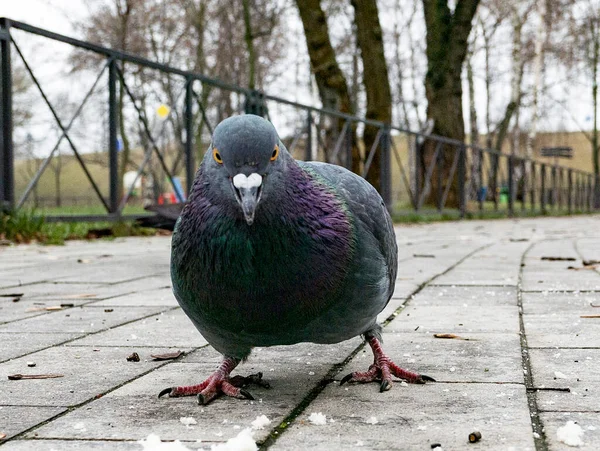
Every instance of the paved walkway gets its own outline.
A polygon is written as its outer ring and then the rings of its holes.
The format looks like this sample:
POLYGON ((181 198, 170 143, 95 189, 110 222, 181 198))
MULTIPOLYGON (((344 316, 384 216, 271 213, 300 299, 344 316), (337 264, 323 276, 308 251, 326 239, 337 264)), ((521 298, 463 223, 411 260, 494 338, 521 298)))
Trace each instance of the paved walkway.
POLYGON ((197 406, 195 398, 157 399, 158 392, 167 386, 197 383, 213 371, 219 359, 178 308, 169 288, 169 237, 119 239, 114 241, 71 242, 61 247, 20 246, 0 248, 0 433, 6 435, 0 450, 142 450, 138 441, 156 433, 164 441, 180 440, 189 449, 211 449, 252 427, 255 441, 272 450, 333 449, 431 450, 438 443, 445 450, 572 450, 558 439, 557 430, 574 420, 583 432, 581 449, 600 449, 600 307, 600 267, 589 261, 600 260, 600 217, 590 217, 461 222, 396 228, 401 258, 394 297, 379 319, 384 323, 384 348, 397 363, 436 378, 438 382, 415 386, 397 382, 390 392, 379 393, 377 384, 339 386, 339 379, 352 370, 365 370, 371 361, 371 352, 362 348, 360 338, 329 346, 308 344, 258 349, 239 371, 243 374, 262 370, 273 388, 250 388, 257 401, 219 399, 207 407, 197 406), (8 380, 14 374, 58 374, 59 378, 8 380), (186 354, 173 360, 155 360, 150 356, 180 351, 186 354), (468 435, 476 430, 482 434, 479 443, 468 444, 468 435), (259 428, 259 416, 265 415, 271 422, 259 428), (141 359, 137 363, 126 359, 135 351, 141 359), (435 334, 453 334, 459 338, 437 338, 435 334))

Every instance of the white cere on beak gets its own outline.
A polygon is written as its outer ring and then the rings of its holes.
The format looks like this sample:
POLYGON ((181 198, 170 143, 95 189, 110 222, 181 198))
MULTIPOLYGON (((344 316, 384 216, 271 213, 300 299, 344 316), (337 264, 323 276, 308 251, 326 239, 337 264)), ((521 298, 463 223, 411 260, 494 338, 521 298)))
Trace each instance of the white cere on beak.
POLYGON ((249 189, 261 186, 262 182, 262 176, 256 173, 252 173, 247 178, 245 174, 239 173, 233 177, 233 185, 238 189, 249 189))

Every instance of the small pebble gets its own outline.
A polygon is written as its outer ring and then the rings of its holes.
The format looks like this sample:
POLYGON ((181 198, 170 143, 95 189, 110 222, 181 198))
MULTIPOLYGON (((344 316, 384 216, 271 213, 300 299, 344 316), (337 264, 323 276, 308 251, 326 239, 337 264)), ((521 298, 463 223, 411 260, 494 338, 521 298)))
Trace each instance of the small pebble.
POLYGON ((30 367, 35 367, 36 365, 36 363, 31 361, 29 361, 28 363, 27 361, 27 366, 30 367))

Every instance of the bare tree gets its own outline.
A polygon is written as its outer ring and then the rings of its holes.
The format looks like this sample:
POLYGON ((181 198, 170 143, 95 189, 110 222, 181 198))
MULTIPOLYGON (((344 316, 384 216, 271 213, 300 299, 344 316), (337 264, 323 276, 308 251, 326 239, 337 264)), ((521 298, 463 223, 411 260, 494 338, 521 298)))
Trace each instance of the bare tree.
MULTIPOLYGON (((480 0, 456 0, 454 11, 451 11, 449 2, 436 0, 423 0, 427 34, 426 38, 427 46, 426 52, 428 67, 425 83, 428 103, 427 114, 433 122, 433 133, 458 140, 464 141, 465 134, 462 107, 462 81, 461 74, 468 47, 468 39, 472 26, 472 21, 480 0)), ((442 180, 450 180, 449 174, 452 163, 451 152, 441 152, 442 180)), ((423 149, 422 167, 428 166, 432 161, 436 146, 429 142, 423 149)), ((457 190, 453 189, 446 204, 457 208, 458 204, 457 190)), ((432 192, 438 192, 437 180, 432 180, 432 192)))
MULTIPOLYGON (((363 64, 363 83, 366 91, 367 105, 366 118, 376 120, 387 124, 391 124, 392 114, 392 99, 388 74, 387 64, 384 53, 383 34, 379 20, 376 0, 351 0, 352 5, 355 11, 355 16, 357 43, 361 51, 361 56, 363 64)), ((373 156, 371 165, 368 169, 367 178, 375 188, 381 191, 381 171, 382 167, 381 152, 376 151, 373 156)), ((363 138, 365 149, 367 155, 375 143, 380 129, 366 124, 364 131, 363 138)))
MULTIPOLYGON (((311 68, 314 75, 323 107, 340 111, 349 114, 354 114, 353 104, 345 77, 336 59, 336 54, 330 40, 327 19, 321 5, 320 0, 296 0, 298 9, 305 33, 308 51, 311 63, 311 68)), ((355 136, 356 124, 352 124, 351 132, 353 137, 352 160, 352 172, 360 173, 361 159, 355 136)), ((338 121, 337 130, 342 130, 343 121, 338 121)), ((358 76, 358 70, 354 70, 354 75, 358 76)))

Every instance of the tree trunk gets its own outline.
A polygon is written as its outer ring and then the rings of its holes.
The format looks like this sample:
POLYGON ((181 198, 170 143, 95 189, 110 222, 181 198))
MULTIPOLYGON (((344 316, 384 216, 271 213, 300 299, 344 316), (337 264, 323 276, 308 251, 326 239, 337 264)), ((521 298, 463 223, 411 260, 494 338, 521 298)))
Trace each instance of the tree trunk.
POLYGON ((248 66, 249 74, 248 89, 255 89, 256 60, 254 44, 254 39, 251 21, 251 17, 249 0, 243 0, 243 13, 245 29, 245 33, 244 37, 248 55, 248 66))
MULTIPOLYGON (((468 39, 472 26, 472 20, 480 0, 458 0, 453 14, 446 1, 434 0, 423 0, 426 26, 427 31, 426 35, 428 68, 425 81, 426 95, 428 102, 427 114, 434 122, 433 133, 464 142, 465 137, 462 104, 462 86, 461 73, 468 46, 468 39)), ((442 146, 439 153, 438 172, 431 181, 432 192, 436 194, 443 192, 446 186, 439 186, 445 182, 451 185, 445 207, 459 207, 458 188, 458 180, 456 176, 450 177, 451 168, 455 155, 454 146, 442 146)), ((432 163, 437 144, 432 140, 428 140, 423 147, 422 167, 427 167, 432 163)), ((437 195, 437 202, 441 200, 437 195)))
MULTIPOLYGON (((477 112, 475 100, 475 86, 472 62, 474 55, 473 49, 476 39, 474 38, 471 43, 466 59, 467 78, 469 97, 469 108, 470 130, 471 134, 470 139, 470 143, 475 146, 479 146, 479 136, 477 112)), ((479 152, 473 147, 471 154, 470 180, 469 199, 476 199, 478 191, 482 184, 480 173, 482 163, 479 152)))
MULTIPOLYGON (((297 5, 304 29, 311 66, 317 85, 323 107, 336 110, 349 114, 354 114, 346 80, 335 58, 335 52, 330 41, 328 27, 325 14, 321 7, 320 0, 296 0, 297 5)), ((352 124, 352 161, 351 170, 356 173, 360 173, 361 159, 355 136, 356 124, 352 124)), ((337 130, 343 129, 344 120, 339 120, 337 130)))
POLYGON ((539 119, 539 93, 541 89, 544 55, 544 45, 547 34, 546 26, 547 0, 537 0, 537 7, 540 21, 537 28, 535 38, 534 74, 532 101, 532 117, 530 129, 527 136, 526 153, 526 157, 532 159, 537 132, 537 128, 539 119))
MULTIPOLYGON (((366 118, 375 120, 390 124, 392 117, 392 101, 387 66, 384 53, 383 35, 379 20, 376 0, 351 0, 352 5, 355 11, 355 19, 358 45, 361 51, 361 56, 363 63, 363 82, 366 93, 367 105, 366 118)), ((366 175, 367 179, 378 191, 382 191, 381 178, 382 164, 389 164, 389 162, 383 162, 381 158, 381 147, 375 150, 372 162, 366 175)), ((377 138, 379 127, 365 126, 363 137, 366 159, 377 138)))
POLYGON ((600 164, 598 128, 597 122, 598 120, 598 107, 597 103, 598 85, 598 68, 600 53, 600 34, 598 28, 598 22, 591 18, 590 23, 590 35, 593 39, 592 46, 592 74, 593 78, 592 83, 593 117, 592 149, 594 173, 595 174, 594 189, 594 208, 600 208, 600 186, 598 186, 600 174, 600 164))

